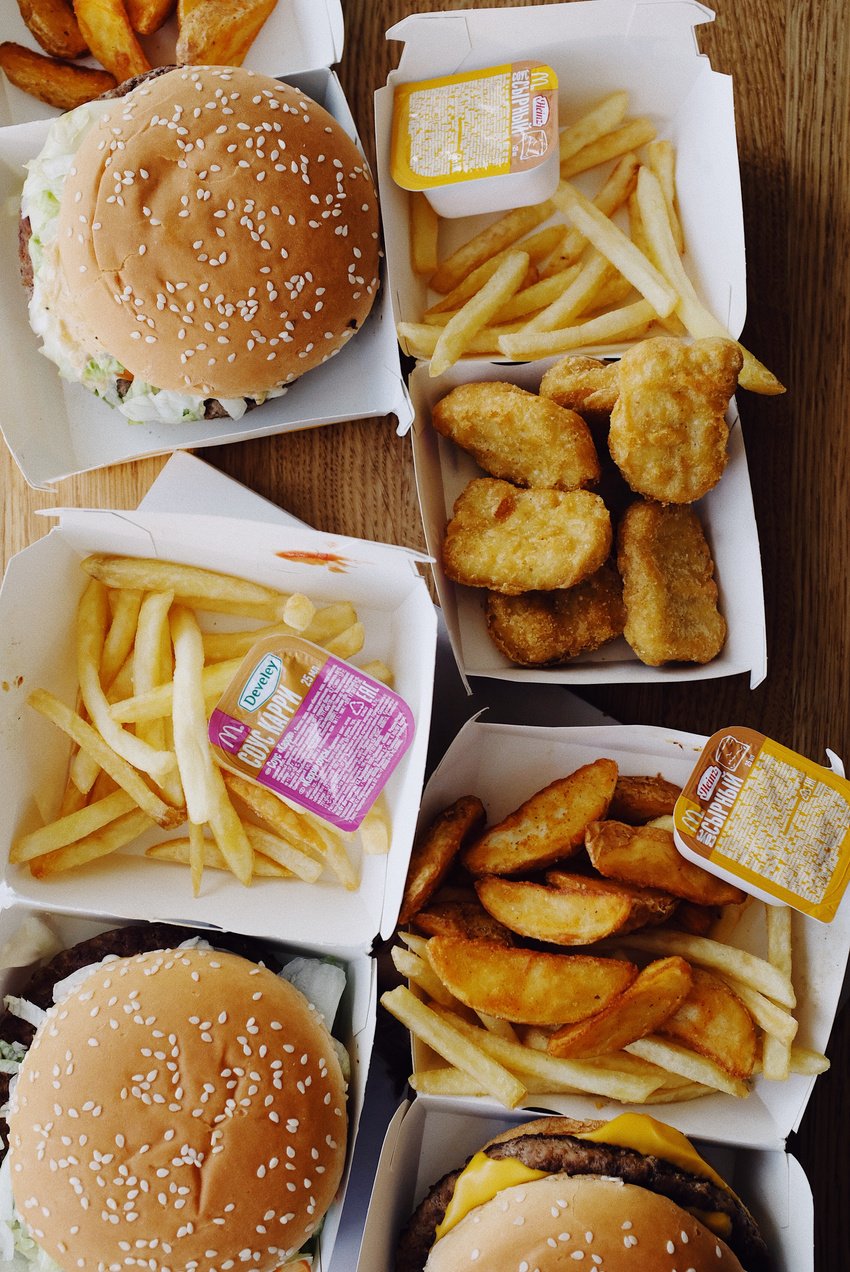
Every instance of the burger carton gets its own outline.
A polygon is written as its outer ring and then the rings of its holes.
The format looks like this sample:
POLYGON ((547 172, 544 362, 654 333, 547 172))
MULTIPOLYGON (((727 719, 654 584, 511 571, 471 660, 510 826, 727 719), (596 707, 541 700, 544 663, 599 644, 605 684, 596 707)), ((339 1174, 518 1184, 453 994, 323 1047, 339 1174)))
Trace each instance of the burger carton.
MULTIPOLYGON (((706 307, 737 337, 743 328, 746 309, 743 223, 731 79, 712 70, 708 59, 699 52, 695 29, 715 15, 696 1, 594 0, 590 3, 478 9, 410 15, 388 30, 387 37, 404 43, 399 64, 376 94, 375 116, 378 172, 386 231, 386 249, 395 321, 419 322, 428 302, 425 282, 410 268, 408 194, 393 183, 390 168, 393 95, 396 85, 536 57, 553 69, 559 82, 559 120, 564 125, 606 95, 621 89, 629 93, 629 114, 650 117, 660 137, 671 139, 676 149, 678 197, 687 250, 684 265, 706 307)), ((496 216, 446 222, 445 252, 450 252, 496 216)), ((591 173, 588 186, 578 177, 575 184, 592 194, 596 175, 591 173)))
MULTIPOLYGON (((543 728, 485 723, 475 718, 461 730, 426 786, 419 821, 426 827, 438 813, 462 795, 476 794, 484 802, 489 824, 497 823, 543 786, 600 757, 612 758, 622 774, 660 775, 682 786, 706 742, 701 736, 649 726, 622 726, 543 728)), ((724 1144, 776 1150, 782 1147, 789 1134, 799 1126, 816 1079, 794 1074, 782 1083, 757 1077, 746 1100, 720 1093, 664 1105, 658 1116, 688 1135, 724 1144)), ((836 1012, 850 946, 850 909, 844 907, 829 926, 793 913, 793 980, 798 1004, 793 1011, 800 1025, 795 1041, 801 1047, 825 1051, 836 1012)), ((579 1118, 610 1118, 627 1106, 600 1097, 549 1093, 530 1095, 528 1105, 579 1118)), ((766 958, 766 933, 762 905, 749 902, 718 939, 766 958)), ((489 1097, 424 1097, 418 1099, 470 1112, 500 1109, 489 1097)), ((416 1073, 445 1065, 445 1061, 414 1039, 413 1064, 416 1073)))
POLYGON ((717 657, 703 665, 681 663, 653 668, 640 661, 623 636, 558 668, 524 668, 510 662, 488 636, 485 612, 485 589, 458 586, 445 575, 440 551, 455 501, 471 479, 484 475, 470 454, 437 433, 430 423, 433 405, 459 384, 479 380, 506 381, 535 392, 543 375, 554 360, 511 366, 465 362, 433 380, 424 365, 414 369, 409 388, 416 415, 412 436, 417 486, 427 544, 434 561, 434 577, 453 650, 462 678, 481 676, 505 681, 569 685, 704 680, 748 672, 752 689, 765 679, 767 660, 764 600, 758 534, 741 424, 734 398, 727 417, 730 428, 728 465, 718 485, 695 506, 715 560, 720 609, 729 625, 726 643, 717 657))
MULTIPOLYGON (((346 985, 333 1032, 349 1053, 351 1064, 348 1097, 349 1134, 345 1169, 338 1193, 327 1213, 317 1240, 314 1272, 331 1272, 331 1257, 340 1227, 346 1193, 348 1188, 353 1154, 362 1112, 375 1028, 376 1002, 375 964, 365 953, 352 951, 347 956, 337 955, 346 973, 346 985)), ((35 919, 55 934, 58 948, 66 948, 123 923, 99 904, 97 893, 93 891, 89 909, 74 916, 61 916, 49 910, 31 906, 7 895, 0 899, 0 995, 25 993, 25 988, 41 957, 29 931, 35 919)), ((303 944, 269 939, 269 946, 283 961, 299 955, 310 956, 324 953, 315 943, 303 944)), ((197 933, 191 919, 184 919, 187 939, 197 933)), ((15 1262, 15 1272, 25 1272, 30 1265, 21 1259, 15 1262)))
POLYGON ((272 938, 344 955, 367 951, 377 932, 389 934, 398 913, 423 779, 430 715, 436 632, 435 613, 417 566, 425 558, 404 549, 321 533, 306 528, 196 460, 180 455, 167 465, 162 494, 152 505, 232 508, 244 518, 159 511, 114 512, 64 510, 56 528, 11 560, 0 595, 0 664, 5 691, 0 698, 0 732, 6 763, 8 797, 0 814, 0 850, 6 863, 2 875, 18 899, 66 913, 89 915, 93 910, 128 919, 185 921, 272 938), (416 727, 413 741, 385 788, 393 828, 389 856, 364 856, 360 889, 349 892, 331 881, 308 885, 296 880, 258 880, 248 889, 224 872, 206 871, 200 898, 193 902, 187 870, 142 856, 150 836, 119 857, 40 882, 6 860, 13 837, 56 815, 69 756, 65 736, 26 704, 28 693, 41 685, 71 705, 75 700, 74 614, 85 579, 78 562, 92 551, 179 561, 231 573, 289 591, 307 592, 318 604, 350 599, 366 628, 365 658, 381 658, 394 669, 396 690, 412 710, 416 727))
MULTIPOLYGON (((42 489, 69 475, 168 451, 227 443, 345 420, 395 414, 402 430, 411 422, 410 407, 402 379, 386 286, 382 287, 370 316, 351 344, 328 362, 294 383, 282 397, 273 399, 238 420, 190 421, 172 425, 131 423, 79 385, 63 382, 54 365, 39 353, 39 342, 28 323, 26 294, 19 281, 17 216, 10 210, 0 233, 0 322, 3 328, 0 369, 5 389, 0 428, 28 483, 42 489)), ((356 127, 338 79, 330 67, 341 55, 344 36, 340 0, 301 0, 279 4, 258 37, 245 65, 289 81, 323 105, 356 142, 356 127)), ((41 151, 52 115, 58 114, 0 80, 0 131, 0 196, 9 210, 18 205, 27 162, 41 151)), ((32 43, 14 6, 4 6, 0 21, 0 38, 32 43)), ((173 32, 165 31, 152 55, 155 62, 173 58, 173 32)))
MULTIPOLYGON (((359 1272, 392 1267, 396 1242, 410 1214, 436 1181, 480 1148, 486 1141, 533 1115, 502 1114, 462 1111, 419 1098, 400 1106, 388 1129, 378 1167, 358 1262, 359 1272)), ((778 1272, 812 1272, 813 1266, 813 1210, 811 1189, 800 1164, 780 1147, 755 1149, 743 1146, 720 1149, 702 1142, 697 1145, 701 1154, 743 1198, 756 1217, 778 1272)), ((669 1121, 665 1109, 660 1116, 669 1121)))

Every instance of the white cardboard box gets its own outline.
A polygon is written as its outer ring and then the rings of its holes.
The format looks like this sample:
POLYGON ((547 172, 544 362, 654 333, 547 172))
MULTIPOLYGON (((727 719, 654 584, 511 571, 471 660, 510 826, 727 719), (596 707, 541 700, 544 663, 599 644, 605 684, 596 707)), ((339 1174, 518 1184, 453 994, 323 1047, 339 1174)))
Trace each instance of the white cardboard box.
MULTIPOLYGON (((295 382, 286 393, 245 414, 241 420, 193 421, 177 424, 132 424, 81 386, 62 381, 55 366, 39 352, 39 341, 28 325, 26 293, 20 283, 18 263, 18 209, 26 162, 40 152, 54 111, 17 90, 0 77, 0 121, 12 125, 0 129, 0 323, 0 377, 4 385, 0 423, 5 439, 29 484, 41 489, 71 474, 177 449, 217 445, 345 420, 395 414, 402 432, 412 418, 401 372, 387 288, 383 284, 370 316, 354 340, 330 361, 295 382)), ((342 13, 339 0, 298 0, 279 4, 258 37, 245 66, 291 81, 327 108, 350 136, 357 140, 356 126, 336 75, 329 68, 342 51, 342 13)), ((14 5, 9 4, 0 13, 0 38, 32 43, 14 5)), ((171 34, 162 35, 164 61, 171 34)))
MULTIPOLYGON (((375 115, 378 166, 392 304, 396 321, 419 322, 429 301, 426 285, 410 266, 408 195, 392 181, 389 164, 394 85, 535 57, 551 65, 559 77, 559 120, 566 125, 603 96, 620 89, 629 91, 629 115, 651 117, 660 137, 671 139, 677 152, 677 188, 686 245, 685 267, 706 307, 737 337, 742 331, 746 310, 743 222, 731 79, 713 71, 696 44, 695 27, 714 18, 712 11, 693 0, 587 0, 583 2, 414 14, 389 29, 387 38, 404 42, 400 64, 376 94, 375 115)), ((446 223, 441 251, 449 252, 497 217, 487 216, 446 223)), ((599 183, 599 169, 575 179, 577 186, 592 194, 599 183)), ((580 351, 611 354, 627 344, 580 351)))
MULTIPOLYGON (((337 951, 335 955, 345 967, 347 983, 338 1013, 334 1033, 347 1049, 352 1064, 348 1092, 349 1134, 345 1168, 339 1191, 328 1211, 318 1239, 315 1272, 327 1272, 340 1223, 362 1109, 375 1029, 376 1007, 376 964, 362 950, 337 951)), ((65 948, 115 926, 123 926, 119 920, 112 921, 107 911, 96 905, 72 918, 62 917, 14 900, 7 908, 0 910, 0 949, 15 935, 23 922, 34 915, 48 923, 65 948)), ((296 955, 321 956, 329 952, 321 941, 302 944, 278 939, 269 941, 282 960, 296 955)), ((31 966, 0 970, 0 994, 21 992, 36 967, 31 966)), ((25 1272, 30 1265, 21 1259, 15 1261, 8 1272, 25 1272)), ((192 921, 185 917, 181 925, 187 926, 187 937, 195 931, 192 921)))
MULTIPOLYGON (((490 1138, 528 1118, 504 1113, 498 1115, 456 1110, 441 1102, 418 1098, 411 1104, 402 1104, 388 1129, 378 1167, 358 1262, 359 1272, 392 1268, 396 1243, 404 1224, 429 1188, 447 1172, 460 1164, 490 1138)), ((798 1161, 778 1148, 757 1150, 742 1147, 720 1149, 700 1142, 698 1151, 717 1169, 755 1213, 778 1272, 813 1272, 813 1206, 810 1186, 798 1161)))
POLYGON ((0 594, 0 678, 8 688, 0 697, 0 747, 4 753, 7 796, 0 811, 0 847, 5 881, 20 900, 67 913, 89 914, 97 897, 97 911, 128 918, 188 921, 334 950, 367 949, 377 932, 390 933, 399 909, 422 785, 430 719, 436 635, 436 616, 417 566, 424 558, 403 549, 292 527, 224 517, 161 513, 64 510, 56 529, 11 560, 0 594), (69 753, 64 735, 26 704, 28 693, 43 686, 71 705, 75 699, 74 613, 85 579, 78 562, 93 551, 176 560, 232 573, 285 590, 307 591, 319 604, 346 598, 354 602, 367 631, 362 659, 383 658, 395 671, 395 688, 411 708, 417 725, 414 741, 385 788, 392 820, 392 844, 388 857, 364 857, 360 890, 350 893, 324 877, 318 884, 259 879, 247 890, 224 872, 205 871, 201 897, 193 903, 187 873, 167 863, 146 861, 138 855, 150 837, 120 855, 49 881, 35 881, 25 868, 8 865, 8 849, 14 837, 56 815, 69 753), (329 553, 344 559, 344 572, 280 557, 281 552, 329 553))
POLYGON ((718 485, 695 505, 712 550, 720 594, 720 608, 728 623, 728 640, 719 655, 706 665, 684 664, 650 667, 640 661, 622 637, 559 668, 523 668, 511 663, 488 637, 485 614, 486 589, 465 587, 448 580, 443 569, 441 552, 446 526, 457 498, 470 480, 483 474, 471 455, 435 431, 430 423, 432 406, 456 385, 480 379, 505 380, 535 392, 551 361, 509 366, 466 362, 431 380, 426 366, 417 366, 410 379, 410 390, 415 412, 413 444, 417 486, 427 544, 434 561, 434 578, 461 676, 482 676, 525 683, 570 684, 657 682, 704 680, 748 672, 752 689, 766 676, 767 654, 763 589, 758 535, 742 431, 734 399, 728 417, 731 428, 728 465, 718 485))
MULTIPOLYGON (((650 726, 609 726, 585 728, 536 728, 488 724, 473 719, 463 728, 426 786, 420 816, 423 827, 461 795, 476 794, 484 801, 489 824, 497 822, 545 785, 602 756, 611 757, 625 774, 658 774, 682 786, 703 747, 704 737, 650 726)), ((686 1134, 725 1144, 771 1149, 781 1148, 789 1134, 798 1127, 816 1079, 794 1074, 785 1083, 756 1078, 749 1098, 742 1100, 720 1093, 694 1100, 664 1105, 658 1116, 686 1134)), ((850 947, 850 907, 842 908, 831 925, 820 924, 794 912, 794 984, 797 996, 798 1045, 825 1051, 836 1011, 850 947)), ((531 1106, 582 1118, 610 1118, 627 1107, 598 1097, 549 1094, 529 1097, 531 1106)), ((753 902, 742 907, 736 927, 722 938, 766 958, 766 936, 761 905, 753 902)), ((501 1109, 495 1101, 484 1097, 460 1097, 446 1102, 465 1111, 501 1109)), ((417 1070, 445 1064, 419 1043, 414 1041, 414 1066, 417 1070)))

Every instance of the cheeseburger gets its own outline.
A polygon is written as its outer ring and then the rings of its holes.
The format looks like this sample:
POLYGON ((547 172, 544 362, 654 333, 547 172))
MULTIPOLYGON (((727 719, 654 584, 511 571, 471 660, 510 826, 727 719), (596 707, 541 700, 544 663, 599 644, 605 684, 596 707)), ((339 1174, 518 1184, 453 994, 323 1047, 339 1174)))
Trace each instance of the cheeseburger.
POLYGON ((81 383, 131 420, 164 422, 241 415, 337 353, 367 318, 379 285, 378 200, 364 157, 334 118, 300 90, 243 68, 186 66, 153 73, 116 90, 123 95, 88 103, 54 121, 41 154, 30 163, 22 201, 22 270, 31 289, 30 320, 46 354, 67 380, 81 383))
MULTIPOLYGON (((317 1231, 340 1183, 346 1148, 346 1087, 335 1045, 319 1013, 286 978, 240 955, 195 941, 167 948, 145 948, 164 934, 129 928, 117 934, 125 949, 139 932, 142 951, 85 965, 60 985, 20 1063, 8 1104, 9 1152, 2 1168, 0 1257, 11 1258, 10 1245, 46 1269, 57 1267, 65 1272, 143 1267, 153 1272, 221 1272, 244 1265, 264 1272, 289 1264, 317 1231)), ((87 943, 86 957, 99 954, 87 943)))
POLYGON ((771 1263, 754 1219, 731 1190, 679 1132, 644 1115, 624 1114, 607 1123, 582 1123, 559 1117, 545 1118, 514 1128, 490 1142, 461 1168, 446 1175, 420 1203, 399 1242, 395 1272, 467 1272, 474 1267, 550 1272, 581 1267, 607 1272, 767 1272, 771 1263))

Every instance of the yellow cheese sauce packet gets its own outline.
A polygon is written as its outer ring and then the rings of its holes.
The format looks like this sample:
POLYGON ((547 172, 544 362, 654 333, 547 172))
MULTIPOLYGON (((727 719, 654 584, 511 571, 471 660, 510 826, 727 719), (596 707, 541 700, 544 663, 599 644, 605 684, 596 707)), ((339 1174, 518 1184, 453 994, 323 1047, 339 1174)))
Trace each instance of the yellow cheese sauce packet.
POLYGON ((734 726, 714 734, 707 743, 676 804, 673 816, 677 848, 690 860, 773 904, 783 903, 824 922, 832 921, 850 877, 850 781, 752 729, 734 726))

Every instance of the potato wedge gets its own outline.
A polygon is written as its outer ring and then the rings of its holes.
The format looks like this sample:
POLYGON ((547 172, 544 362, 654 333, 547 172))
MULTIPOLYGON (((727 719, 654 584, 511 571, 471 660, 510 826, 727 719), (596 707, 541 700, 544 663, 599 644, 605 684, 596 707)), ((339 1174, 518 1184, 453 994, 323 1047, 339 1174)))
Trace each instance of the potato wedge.
POLYGON ((94 57, 120 82, 150 70, 150 64, 131 26, 122 0, 75 0, 74 9, 81 33, 94 57))
POLYGON ((477 880, 476 888, 481 903, 492 916, 511 930, 532 939, 568 946, 589 944, 623 930, 632 914, 633 903, 625 893, 572 890, 491 876, 477 880))
POLYGON ((177 62, 199 65, 241 65, 251 45, 265 22, 275 7, 277 0, 201 0, 188 11, 183 7, 176 50, 177 62))
POLYGON ((636 979, 602 1011, 584 1021, 561 1028, 550 1036, 548 1050, 551 1055, 574 1058, 592 1057, 620 1049, 648 1034, 658 1031, 666 1019, 680 1007, 690 992, 693 980, 692 968, 684 959, 675 956, 654 961, 640 971, 636 979))
POLYGON ((646 823, 656 817, 672 814, 676 800, 681 792, 680 788, 659 775, 620 775, 608 813, 610 819, 638 825, 646 823))
POLYGON ((708 936, 719 919, 721 912, 719 907, 711 907, 699 905, 691 902, 681 901, 676 910, 675 926, 684 932, 700 936, 708 936))
POLYGON ((0 45, 0 68, 15 86, 60 110, 69 111, 116 86, 116 79, 107 72, 51 59, 14 42, 5 42, 0 45))
POLYGON ((176 7, 176 0, 124 0, 129 20, 134 30, 138 33, 144 35, 152 34, 162 26, 176 7))
POLYGON ((488 913, 471 891, 465 898, 451 898, 441 899, 439 895, 435 896, 426 908, 419 911, 413 918, 414 927, 430 936, 439 935, 453 935, 476 939, 493 941, 499 944, 510 945, 514 944, 512 932, 488 913))
POLYGON ((502 946, 492 942, 437 935, 428 942, 427 951, 429 962, 443 983, 465 1005, 512 1022, 534 1024, 560 1024, 577 1021, 600 1010, 635 979, 637 968, 629 962, 586 955, 563 955, 502 946))
POLYGON ((626 924, 619 930, 623 932, 633 931, 641 927, 665 922, 677 909, 680 900, 663 890, 652 888, 643 888, 623 882, 575 874, 560 870, 547 871, 546 879, 549 884, 564 891, 569 891, 578 896, 591 897, 601 894, 628 896, 632 909, 626 924))
POLYGON ((693 968, 693 985, 680 1007, 661 1024, 655 1032, 682 1044, 712 1060, 733 1077, 745 1079, 752 1075, 758 1054, 756 1028, 751 1014, 734 992, 722 979, 700 968, 693 968))
POLYGON ((746 893, 685 860, 677 850, 671 832, 657 827, 632 827, 618 821, 597 821, 588 827, 585 842, 589 856, 595 868, 604 876, 644 886, 660 888, 683 899, 702 905, 738 904, 745 900, 746 893))
POLYGON ((474 796, 463 796, 441 812, 416 843, 412 851, 398 923, 403 926, 426 904, 439 887, 465 841, 486 823, 486 812, 480 800, 474 796))
POLYGON ((81 57, 88 49, 81 33, 69 0, 18 0, 18 8, 25 23, 40 46, 52 57, 67 59, 81 57))
POLYGON ((617 778, 617 764, 612 760, 603 758, 583 766, 567 777, 557 780, 535 794, 500 823, 492 827, 464 853, 463 862, 472 875, 511 874, 543 867, 570 856, 581 846, 588 826, 604 817, 614 791, 617 778))

